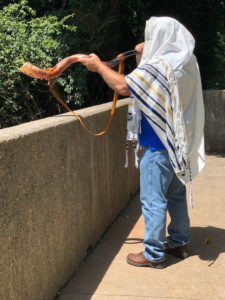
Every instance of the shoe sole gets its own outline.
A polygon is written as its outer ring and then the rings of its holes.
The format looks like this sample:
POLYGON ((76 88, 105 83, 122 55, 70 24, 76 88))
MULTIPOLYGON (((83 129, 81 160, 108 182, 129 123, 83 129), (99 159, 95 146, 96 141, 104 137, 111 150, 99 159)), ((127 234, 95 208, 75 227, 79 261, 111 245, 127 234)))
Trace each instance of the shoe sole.
POLYGON ((142 264, 138 263, 136 263, 128 259, 127 258, 127 263, 134 266, 141 267, 148 267, 158 269, 162 269, 166 267, 166 263, 165 262, 157 263, 150 263, 152 262, 142 264))

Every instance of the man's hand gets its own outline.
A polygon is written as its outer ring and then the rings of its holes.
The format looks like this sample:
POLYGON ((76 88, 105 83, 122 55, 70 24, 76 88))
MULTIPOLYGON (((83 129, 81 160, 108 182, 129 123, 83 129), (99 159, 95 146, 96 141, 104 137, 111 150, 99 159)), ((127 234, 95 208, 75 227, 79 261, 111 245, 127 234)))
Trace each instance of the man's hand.
POLYGON ((100 67, 102 64, 102 63, 98 56, 97 55, 92 53, 93 54, 91 54, 86 57, 78 59, 78 62, 80 62, 85 66, 86 66, 89 71, 95 72, 99 72, 100 67))
POLYGON ((136 54, 136 60, 138 66, 141 60, 142 55, 144 46, 144 42, 138 44, 135 46, 135 50, 139 53, 136 54))
POLYGON ((120 74, 110 68, 100 60, 98 56, 92 53, 86 57, 81 58, 76 61, 83 63, 82 64, 87 67, 88 70, 99 73, 99 74, 108 85, 111 88, 118 93, 124 96, 128 96, 131 94, 130 93, 126 84, 126 82, 124 74, 120 74))

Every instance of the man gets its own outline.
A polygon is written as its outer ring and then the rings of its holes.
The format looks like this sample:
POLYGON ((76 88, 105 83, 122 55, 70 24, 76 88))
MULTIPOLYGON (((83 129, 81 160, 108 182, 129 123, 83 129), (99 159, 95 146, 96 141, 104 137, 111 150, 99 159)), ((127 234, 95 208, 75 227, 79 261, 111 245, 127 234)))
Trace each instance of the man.
POLYGON ((197 62, 193 53, 195 41, 189 31, 177 21, 168 17, 153 17, 146 22, 145 35, 145 42, 136 46, 138 67, 131 73, 126 76, 117 73, 103 64, 95 54, 91 54, 86 58, 79 59, 90 71, 98 72, 109 86, 120 94, 126 96, 130 95, 135 104, 136 123, 134 128, 139 128, 138 135, 139 144, 145 148, 140 164, 140 196, 145 224, 144 249, 141 253, 135 254, 131 253, 127 257, 127 262, 132 265, 159 268, 165 268, 165 251, 182 258, 187 258, 186 244, 189 240, 189 220, 186 201, 186 189, 184 184, 188 182, 201 171, 205 164, 204 155, 204 139, 203 135, 204 121, 204 110, 200 75, 197 62), (170 213, 171 221, 168 227, 168 236, 166 241, 166 212, 170 213))

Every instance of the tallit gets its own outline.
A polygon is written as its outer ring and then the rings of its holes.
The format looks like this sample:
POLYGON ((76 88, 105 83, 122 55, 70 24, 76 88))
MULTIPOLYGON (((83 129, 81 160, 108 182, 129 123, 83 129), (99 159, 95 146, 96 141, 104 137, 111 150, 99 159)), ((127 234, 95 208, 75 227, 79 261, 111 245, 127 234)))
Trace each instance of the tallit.
POLYGON ((193 53, 195 42, 194 38, 186 28, 176 20, 168 17, 153 17, 146 22, 145 35, 145 42, 141 61, 139 65, 133 72, 126 76, 127 85, 137 105, 141 110, 152 127, 168 151, 171 163, 176 174, 183 183, 187 183, 201 171, 205 164, 204 149, 204 107, 200 74, 196 58, 193 53))

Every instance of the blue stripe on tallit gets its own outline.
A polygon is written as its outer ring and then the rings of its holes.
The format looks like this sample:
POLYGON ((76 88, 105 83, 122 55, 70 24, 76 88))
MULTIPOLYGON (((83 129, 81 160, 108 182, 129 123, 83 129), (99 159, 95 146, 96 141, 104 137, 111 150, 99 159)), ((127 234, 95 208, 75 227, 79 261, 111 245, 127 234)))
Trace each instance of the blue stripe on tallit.
POLYGON ((159 106, 163 109, 162 110, 166 112, 165 108, 160 104, 146 92, 139 84, 130 77, 129 78, 129 74, 127 77, 136 85, 137 85, 137 87, 151 99, 159 106))
MULTIPOLYGON (((173 131, 170 125, 166 120, 167 119, 165 119, 155 110, 144 100, 131 88, 129 84, 127 84, 127 86, 130 92, 141 102, 156 115, 167 125, 170 130, 172 135, 175 136, 173 131)), ((146 93, 147 95, 148 96, 157 104, 161 106, 157 101, 146 93)), ((139 86, 133 79, 128 76, 127 76, 131 81, 139 87, 139 86)), ((165 112, 167 111, 163 108, 163 109, 165 112)), ((143 90, 141 87, 140 88, 143 90)))
POLYGON ((157 123, 150 117, 148 116, 142 111, 142 112, 146 118, 147 119, 148 119, 152 122, 157 126, 166 134, 166 131, 157 123))
POLYGON ((128 88, 131 93, 141 102, 150 110, 157 116, 166 124, 167 124, 167 121, 155 110, 147 103, 131 88, 128 84, 128 88))
POLYGON ((168 81, 166 77, 156 68, 150 64, 146 64, 146 65, 151 67, 152 68, 157 72, 167 81, 168 81))
POLYGON ((168 88, 166 86, 157 76, 158 75, 156 75, 151 71, 146 68, 140 67, 138 69, 146 71, 148 73, 158 81, 165 90, 166 88, 166 92, 167 91, 169 95, 171 95, 168 88))
POLYGON ((170 162, 175 169, 176 167, 171 158, 169 156, 170 162))

